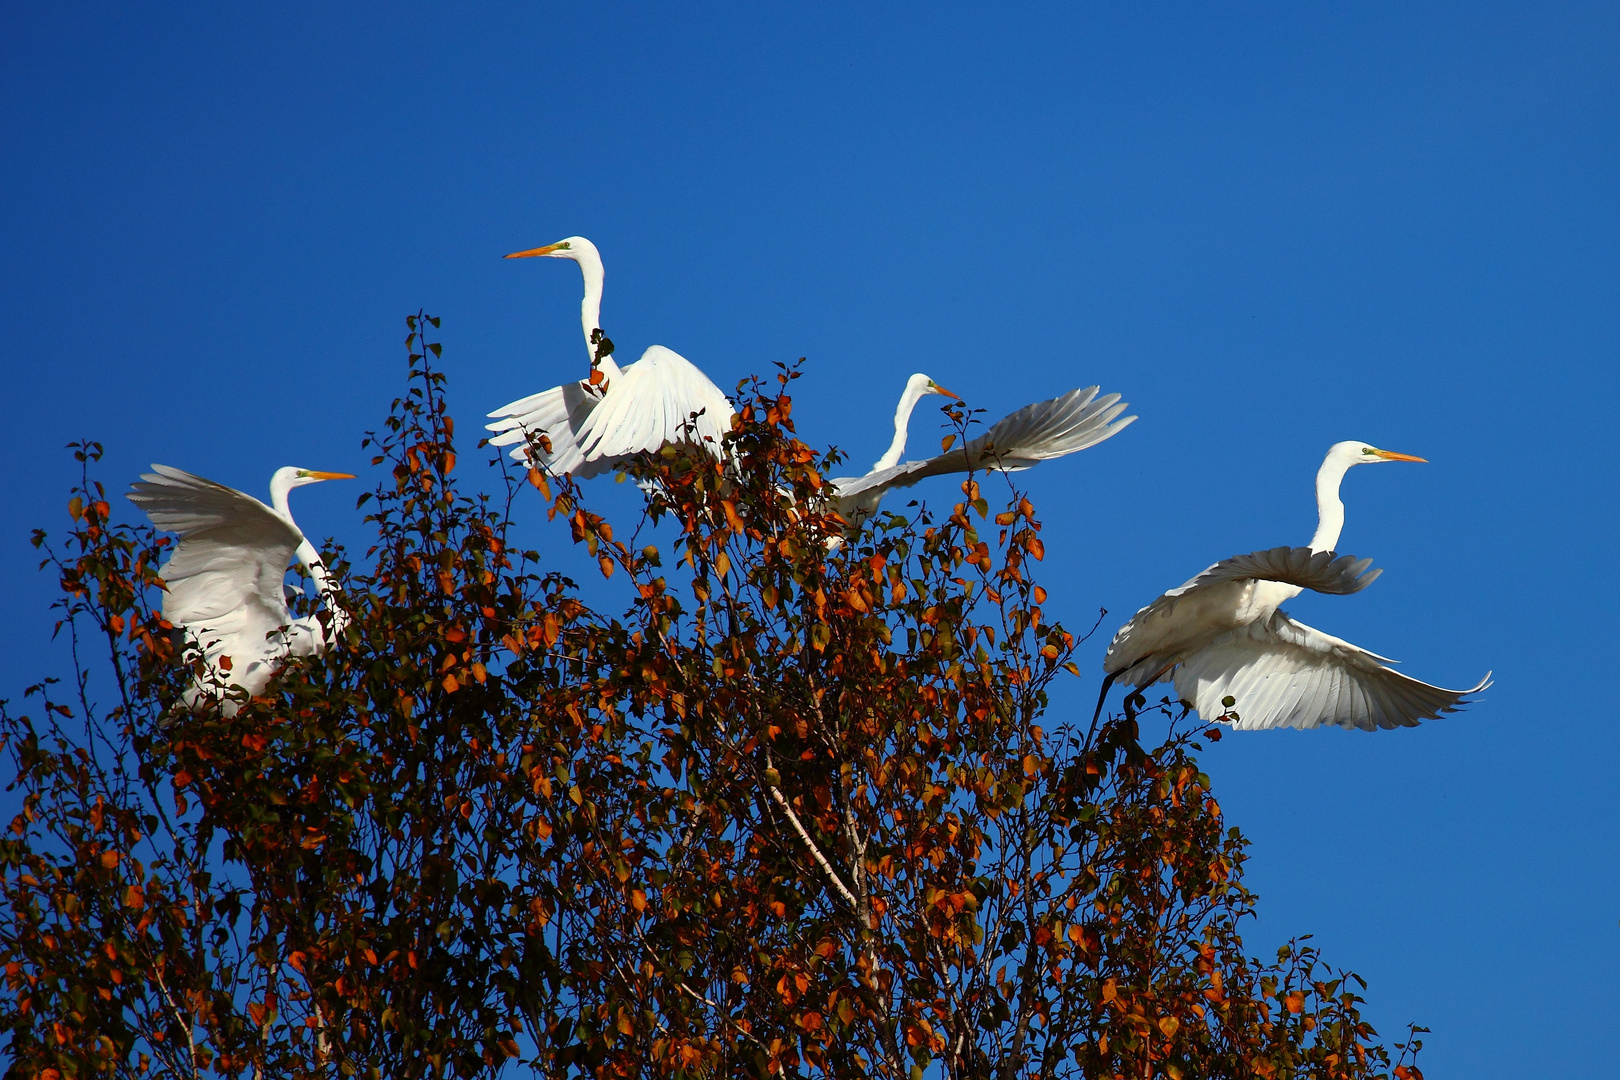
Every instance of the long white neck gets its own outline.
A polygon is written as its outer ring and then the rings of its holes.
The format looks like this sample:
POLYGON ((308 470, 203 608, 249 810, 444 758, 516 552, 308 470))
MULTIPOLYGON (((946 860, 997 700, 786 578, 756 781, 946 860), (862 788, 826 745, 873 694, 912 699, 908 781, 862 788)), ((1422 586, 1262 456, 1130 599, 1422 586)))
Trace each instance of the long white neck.
POLYGON ((873 465, 873 471, 884 469, 898 464, 905 450, 908 433, 909 419, 917 403, 924 394, 924 389, 908 384, 898 403, 894 418, 894 434, 889 448, 873 465))
POLYGON ((1310 544, 1312 552, 1335 551, 1344 523, 1344 506, 1339 496, 1340 486, 1350 463, 1330 454, 1319 470, 1316 480, 1316 490, 1319 518, 1319 524, 1310 544))
POLYGON ((593 332, 601 328, 600 314, 605 272, 600 258, 596 250, 581 248, 575 259, 580 267, 584 281, 585 290, 581 308, 582 329, 587 348, 588 358, 594 361, 596 348, 592 340, 593 332))
POLYGON ((271 504, 274 511, 290 525, 298 529, 290 513, 289 494, 293 486, 292 482, 297 470, 287 468, 278 470, 273 476, 270 484, 271 504))
POLYGON ((279 471, 271 481, 271 504, 276 513, 280 516, 299 533, 300 541, 294 553, 294 560, 302 565, 315 582, 319 592, 331 612, 333 632, 339 632, 346 625, 347 617, 333 601, 338 590, 318 552, 298 528, 290 513, 289 494, 292 486, 288 479, 279 471))

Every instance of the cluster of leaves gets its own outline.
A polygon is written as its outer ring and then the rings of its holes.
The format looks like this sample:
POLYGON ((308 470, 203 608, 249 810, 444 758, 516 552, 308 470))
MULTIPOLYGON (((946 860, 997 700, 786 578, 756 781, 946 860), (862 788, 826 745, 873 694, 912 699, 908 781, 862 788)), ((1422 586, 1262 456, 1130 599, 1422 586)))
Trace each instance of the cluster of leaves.
POLYGON ((1240 883, 1244 841, 1226 826, 1194 753, 1218 732, 1173 726, 1161 746, 1143 746, 1132 710, 1091 730, 1048 716, 1051 685, 1074 669, 1075 636, 1047 616, 1033 570, 1045 555, 1035 508, 1018 494, 996 515, 971 476, 947 515, 886 516, 852 539, 822 497, 830 459, 797 439, 791 417, 792 368, 747 389, 722 456, 674 446, 631 467, 649 492, 646 515, 622 538, 569 481, 505 473, 498 498, 462 490, 431 318, 409 319, 410 384, 368 446, 386 477, 363 501, 375 539, 362 560, 333 559, 349 621, 330 653, 298 662, 232 717, 176 705, 191 672, 177 667, 158 574, 167 540, 116 522, 90 467, 100 448, 76 448, 87 469, 64 546, 35 537, 63 582, 60 623, 75 657, 76 683, 29 687, 39 709, 0 708, 0 728, 23 807, 0 842, 0 1019, 17 1076, 481 1076, 512 1068, 547 1076, 1416 1077, 1416 1038, 1387 1049, 1361 1017, 1353 980, 1296 944, 1268 965, 1246 955, 1237 927, 1254 902, 1240 883), (534 488, 628 606, 605 615, 509 536, 510 509, 534 488))

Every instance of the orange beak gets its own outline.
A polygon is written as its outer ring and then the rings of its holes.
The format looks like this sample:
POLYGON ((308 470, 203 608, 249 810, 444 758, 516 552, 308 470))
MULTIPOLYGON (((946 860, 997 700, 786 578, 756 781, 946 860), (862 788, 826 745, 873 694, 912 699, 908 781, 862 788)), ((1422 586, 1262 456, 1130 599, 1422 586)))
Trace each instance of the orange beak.
POLYGON ((357 477, 353 474, 333 472, 315 471, 307 471, 306 475, 319 480, 353 479, 357 477))
POLYGON ((936 384, 933 387, 935 393, 956 400, 961 401, 960 397, 956 394, 936 384))
POLYGON ((522 251, 515 252, 502 257, 508 259, 527 257, 543 256, 548 255, 557 250, 561 245, 559 243, 522 251))
POLYGON ((1389 451, 1379 450, 1373 452, 1382 459, 1392 461, 1401 461, 1427 463, 1427 459, 1421 457, 1389 451))

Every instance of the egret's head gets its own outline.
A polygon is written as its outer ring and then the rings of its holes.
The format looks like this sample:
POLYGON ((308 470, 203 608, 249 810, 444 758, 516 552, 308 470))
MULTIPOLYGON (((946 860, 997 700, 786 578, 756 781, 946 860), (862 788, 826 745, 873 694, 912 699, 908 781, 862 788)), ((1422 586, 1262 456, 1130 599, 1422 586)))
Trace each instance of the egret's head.
POLYGON ((1398 461, 1413 462, 1426 462, 1427 459, 1407 454, 1384 450, 1361 441, 1346 441, 1335 444, 1328 453, 1328 460, 1340 462, 1346 466, 1373 463, 1398 461))
POLYGON ((592 242, 580 236, 573 236, 549 245, 508 254, 504 258, 510 259, 543 256, 572 259, 576 262, 593 257, 598 258, 597 250, 592 242))
POLYGON ((351 474, 311 470, 289 466, 277 470, 272 479, 272 488, 281 487, 287 490, 326 480, 345 479, 356 478, 351 474))
POLYGON ((956 394, 942 387, 924 373, 916 373, 909 378, 907 386, 907 395, 919 399, 923 396, 932 394, 944 396, 956 400, 961 400, 956 394))

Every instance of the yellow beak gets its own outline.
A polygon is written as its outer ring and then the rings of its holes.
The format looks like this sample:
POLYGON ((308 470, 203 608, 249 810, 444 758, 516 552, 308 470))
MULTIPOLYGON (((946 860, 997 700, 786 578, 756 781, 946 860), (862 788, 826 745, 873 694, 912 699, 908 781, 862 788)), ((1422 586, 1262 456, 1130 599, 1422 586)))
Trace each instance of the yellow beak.
POLYGON ((1427 459, 1421 457, 1400 453, 1375 449, 1374 454, 1383 460, 1396 461, 1419 462, 1427 463, 1427 459))
POLYGON ((932 384, 933 390, 937 394, 960 401, 960 397, 956 394, 936 384, 932 384))
POLYGON ((509 259, 526 257, 545 256, 557 250, 561 245, 558 243, 532 249, 511 253, 502 257, 509 259))
POLYGON ((320 480, 353 479, 357 477, 353 474, 348 474, 335 472, 313 471, 306 471, 304 475, 320 480))

